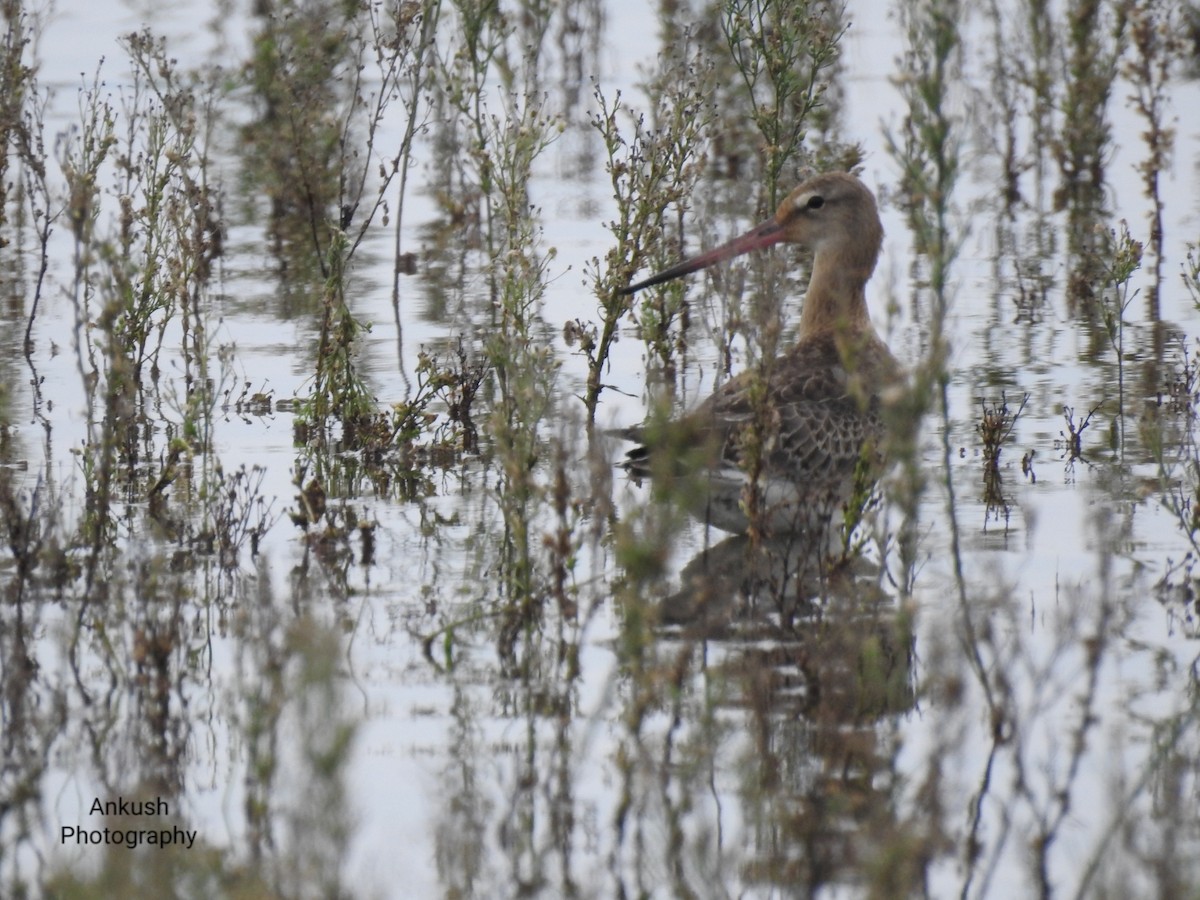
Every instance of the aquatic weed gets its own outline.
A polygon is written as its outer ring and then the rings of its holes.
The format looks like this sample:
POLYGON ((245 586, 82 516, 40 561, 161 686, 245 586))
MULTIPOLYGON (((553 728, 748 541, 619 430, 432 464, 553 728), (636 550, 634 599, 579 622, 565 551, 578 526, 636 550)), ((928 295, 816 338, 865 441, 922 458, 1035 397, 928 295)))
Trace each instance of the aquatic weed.
MULTIPOLYGON (((653 117, 648 127, 645 114, 632 113, 618 93, 610 99, 596 82, 593 93, 598 107, 590 122, 605 144, 606 164, 617 205, 616 217, 605 225, 615 239, 603 262, 593 257, 587 272, 599 304, 600 324, 579 322, 580 335, 596 334, 580 347, 587 357, 588 373, 584 401, 589 423, 593 422, 604 385, 602 379, 621 322, 633 308, 633 298, 620 292, 644 265, 656 266, 679 253, 662 234, 674 217, 675 232, 682 238, 682 215, 704 166, 703 144, 714 113, 707 97, 712 71, 697 54, 686 32, 679 53, 660 58, 660 73, 650 84, 653 117), (621 120, 627 116, 633 132, 629 135, 621 120)), ((671 333, 687 314, 681 285, 666 285, 642 302, 643 338, 666 371, 666 381, 673 391, 672 367, 676 351, 675 340, 683 340, 683 331, 671 333)))

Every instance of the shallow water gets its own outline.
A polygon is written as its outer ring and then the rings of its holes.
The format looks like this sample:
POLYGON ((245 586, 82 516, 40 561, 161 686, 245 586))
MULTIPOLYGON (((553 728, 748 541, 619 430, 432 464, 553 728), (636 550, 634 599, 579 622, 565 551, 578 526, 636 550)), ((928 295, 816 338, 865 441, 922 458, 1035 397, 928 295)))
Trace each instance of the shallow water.
MULTIPOLYGON (((686 246, 709 246, 762 216, 756 143, 713 11, 611 2, 505 8, 516 30, 484 75, 489 151, 501 155, 514 115, 540 101, 553 120, 530 165, 527 189, 480 191, 470 123, 425 88, 398 240, 416 262, 392 301, 397 185, 348 264, 346 304, 371 330, 354 340, 352 361, 381 411, 419 396, 422 350, 450 365, 461 339, 466 366, 503 357, 507 381, 485 376, 473 407, 474 443, 439 395, 409 453, 357 445, 335 427, 324 440, 307 413, 323 330, 321 253, 270 211, 297 199, 263 174, 263 159, 287 144, 287 115, 250 140, 240 126, 269 118, 244 69, 264 22, 241 9, 60 3, 38 43, 47 147, 81 122, 78 88, 98 67, 118 123, 140 102, 122 35, 146 21, 184 70, 220 63, 209 176, 219 187, 224 250, 197 295, 207 344, 191 359, 179 308, 162 326, 161 377, 143 376, 137 409, 108 507, 97 501, 105 394, 86 391, 92 367, 110 384, 104 254, 92 260, 88 334, 76 329, 77 263, 60 153, 48 152, 55 224, 27 362, 22 350, 38 261, 31 227, 10 213, 3 317, 5 521, 0 893, 122 893, 125 889, 284 896, 1181 896, 1197 890, 1195 533, 1189 525, 1200 472, 1195 442, 1197 308, 1179 273, 1197 236, 1196 82, 1180 59, 1162 93, 1176 145, 1160 170, 1164 251, 1157 282, 1139 166, 1149 157, 1125 67, 1098 112, 1112 128, 1090 205, 1061 173, 1069 93, 1067 36, 1040 58, 1023 4, 965 16, 946 103, 961 170, 948 199, 945 239, 957 245, 941 293, 905 203, 903 133, 911 109, 902 8, 852 4, 829 94, 830 122, 808 130, 805 147, 861 144, 863 180, 879 194, 887 238, 869 294, 873 319, 905 365, 923 372, 937 326, 947 338, 945 410, 931 394, 910 455, 888 475, 860 560, 802 591, 741 543, 689 519, 613 466, 622 449, 599 430, 642 422, 662 389, 653 349, 626 315, 608 361, 594 435, 586 428, 587 359, 562 336, 568 321, 600 322, 592 259, 609 253, 615 209, 591 86, 642 111, 656 59, 693 20, 698 63, 716 65, 704 171, 685 199, 686 246), (78 847, 61 829, 155 828, 157 819, 90 814, 95 799, 164 798, 173 823, 197 833, 192 849, 78 847), (1123 222, 1148 251, 1130 279, 1118 353, 1110 287, 1076 248, 1123 222), (979 423, 1004 402, 1012 428, 989 480, 979 423), (654 626, 701 604, 730 628, 654 626), (1005 206, 1004 138, 1016 144, 1021 202, 1005 206), (188 376, 213 379, 211 415, 188 413, 188 376), (532 299, 519 310, 504 305, 505 278, 523 276, 532 299), (263 533, 221 557, 220 534, 258 525, 263 533), (1029 88, 1040 65, 1052 71, 1053 109, 1029 88), (543 13, 549 22, 536 65, 523 57, 543 13), (1076 427, 1095 410, 1074 456, 1064 406, 1076 427), (776 587, 747 597, 748 571, 776 587)), ((730 285, 773 275, 747 266, 732 278, 691 276, 687 328, 673 350, 675 408, 685 409, 756 355, 762 338, 730 285)), ((97 231, 111 236, 127 186, 110 165, 102 171, 97 231)), ((464 5, 444 5, 435 34, 444 60, 461 46, 464 5)), ((411 93, 382 118, 373 145, 394 156, 411 93)), ((348 230, 364 223, 377 164, 348 230)), ((782 307, 784 334, 800 309, 797 291, 782 307)), ((285 155, 284 188, 301 163, 285 155)), ((346 146, 365 153, 361 125, 346 146)))

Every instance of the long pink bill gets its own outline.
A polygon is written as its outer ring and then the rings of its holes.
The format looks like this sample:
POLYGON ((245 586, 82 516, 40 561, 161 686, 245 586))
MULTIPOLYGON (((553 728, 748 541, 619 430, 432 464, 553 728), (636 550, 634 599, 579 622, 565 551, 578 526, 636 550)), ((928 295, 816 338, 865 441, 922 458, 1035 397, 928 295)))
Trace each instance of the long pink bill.
POLYGON ((772 218, 740 237, 672 266, 642 281, 622 289, 622 294, 632 294, 643 288, 649 288, 666 281, 681 277, 727 259, 777 244, 784 238, 784 227, 772 218))
POLYGON ((644 280, 628 286, 621 291, 621 295, 628 295, 638 291, 688 274, 742 254, 774 245, 783 239, 783 228, 776 220, 772 219, 759 225, 746 234, 713 249, 683 261, 644 280))

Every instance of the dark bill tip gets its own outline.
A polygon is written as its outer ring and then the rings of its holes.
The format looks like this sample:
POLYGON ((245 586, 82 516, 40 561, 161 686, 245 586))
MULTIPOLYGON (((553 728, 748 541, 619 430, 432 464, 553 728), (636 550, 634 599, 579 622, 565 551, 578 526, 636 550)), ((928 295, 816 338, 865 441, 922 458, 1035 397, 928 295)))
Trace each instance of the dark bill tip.
POLYGON ((672 280, 751 251, 766 248, 780 241, 783 237, 783 227, 773 219, 759 225, 746 234, 708 251, 685 260, 646 279, 627 286, 620 291, 620 295, 629 295, 646 288, 672 280))

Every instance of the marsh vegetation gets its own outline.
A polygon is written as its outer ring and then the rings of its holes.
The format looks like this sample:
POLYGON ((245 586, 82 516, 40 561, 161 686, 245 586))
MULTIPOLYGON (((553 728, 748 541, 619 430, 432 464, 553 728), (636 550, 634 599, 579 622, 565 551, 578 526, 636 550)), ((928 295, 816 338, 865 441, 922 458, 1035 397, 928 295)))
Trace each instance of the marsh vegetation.
POLYGON ((0 888, 2 896, 554 897, 895 896, 1194 896, 1200 889, 1200 449, 1200 243, 1195 131, 1181 116, 1197 106, 1196 10, 1163 0, 1068 0, 1064 4, 891 0, 887 15, 819 0, 698 3, 270 0, 97 17, 96 4, 11 2, 0 57, 0 888), (759 384, 796 331, 810 259, 784 248, 629 296, 629 281, 762 221, 795 183, 826 170, 856 170, 881 199, 885 255, 868 292, 873 319, 909 373, 887 400, 890 467, 879 485, 856 496, 845 532, 818 553, 758 531, 730 537, 690 513, 687 478, 637 485, 619 469, 616 430, 645 422, 683 461, 695 450, 668 423, 738 372, 759 384), (63 843, 67 825, 107 833, 180 828, 199 835, 192 847, 63 843), (155 816, 93 814, 94 801, 165 801, 155 816))

